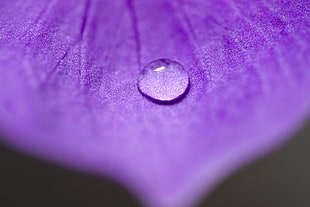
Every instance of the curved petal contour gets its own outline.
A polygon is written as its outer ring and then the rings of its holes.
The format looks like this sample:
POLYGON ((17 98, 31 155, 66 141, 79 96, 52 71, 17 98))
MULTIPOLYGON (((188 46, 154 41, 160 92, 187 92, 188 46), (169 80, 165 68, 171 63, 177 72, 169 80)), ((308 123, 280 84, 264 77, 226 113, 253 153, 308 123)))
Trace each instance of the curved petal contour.
POLYGON ((66 1, 50 0, 1 0, 0 5, 0 127, 5 142, 26 152, 76 168, 114 178, 132 190, 146 205, 167 207, 192 205, 202 193, 208 191, 225 176, 247 162, 281 143, 302 124, 309 111, 310 101, 310 29, 309 5, 307 0, 259 0, 255 1, 241 0, 146 0, 142 1, 126 0, 70 0, 66 1), (136 85, 138 76, 145 64, 159 58, 168 58, 180 62, 186 69, 190 77, 191 84, 188 95, 180 102, 172 105, 162 105, 151 102, 140 94, 136 85))

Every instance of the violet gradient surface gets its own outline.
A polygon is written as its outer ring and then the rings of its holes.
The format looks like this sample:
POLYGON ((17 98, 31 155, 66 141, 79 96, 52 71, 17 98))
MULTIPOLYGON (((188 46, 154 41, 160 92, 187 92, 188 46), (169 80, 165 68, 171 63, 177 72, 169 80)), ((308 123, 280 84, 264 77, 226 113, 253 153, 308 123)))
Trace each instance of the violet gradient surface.
POLYGON ((45 159, 52 160, 74 168, 112 177, 131 189, 146 205, 167 207, 186 206, 193 204, 201 193, 208 191, 225 176, 247 162, 280 144, 301 125, 309 112, 310 100, 310 33, 309 0, 180 0, 176 1, 160 0, 129 1, 97 0, 51 0, 0 0, 0 128, 6 143, 45 159), (138 75, 147 63, 158 58, 168 58, 180 62, 187 70, 191 80, 190 92, 180 103, 167 106, 155 104, 141 95, 136 86, 138 75))

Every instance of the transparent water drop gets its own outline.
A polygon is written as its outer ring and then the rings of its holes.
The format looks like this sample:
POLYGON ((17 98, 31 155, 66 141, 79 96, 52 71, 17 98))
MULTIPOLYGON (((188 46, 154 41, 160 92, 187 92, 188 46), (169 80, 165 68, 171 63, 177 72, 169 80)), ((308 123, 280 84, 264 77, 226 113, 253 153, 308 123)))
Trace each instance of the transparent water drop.
POLYGON ((148 63, 141 73, 138 79, 138 88, 141 93, 152 100, 156 102, 167 103, 171 103, 182 99, 186 94, 189 87, 189 77, 183 66, 179 62, 168 59, 159 59, 148 63))

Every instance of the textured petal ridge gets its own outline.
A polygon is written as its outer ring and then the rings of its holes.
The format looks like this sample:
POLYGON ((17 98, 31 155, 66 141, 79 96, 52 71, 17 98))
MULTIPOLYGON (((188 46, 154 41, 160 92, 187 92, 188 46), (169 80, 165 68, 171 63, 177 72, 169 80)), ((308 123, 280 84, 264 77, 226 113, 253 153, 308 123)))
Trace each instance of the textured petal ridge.
POLYGON ((5 142, 26 152, 82 170, 114 178, 129 188, 149 206, 177 207, 193 205, 202 193, 208 191, 223 178, 244 164, 284 142, 302 123, 309 112, 310 102, 310 31, 309 5, 307 0, 284 1, 210 0, 180 0, 176 1, 160 0, 133 1, 81 0, 60 1, 56 0, 0 1, 0 130, 4 135, 5 142), (170 58, 182 63, 188 72, 191 82, 189 93, 181 102, 173 105, 158 105, 142 97, 136 86, 137 78, 142 68, 151 61, 160 58, 170 58))

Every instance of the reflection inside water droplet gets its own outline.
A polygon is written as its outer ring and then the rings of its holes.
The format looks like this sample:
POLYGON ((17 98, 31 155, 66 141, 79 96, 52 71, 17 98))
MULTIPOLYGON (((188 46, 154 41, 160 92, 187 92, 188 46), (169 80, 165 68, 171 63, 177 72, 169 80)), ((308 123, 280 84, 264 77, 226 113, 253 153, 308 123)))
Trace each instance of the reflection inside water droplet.
POLYGON ((140 75, 138 79, 138 88, 141 93, 152 100, 157 102, 168 103, 176 101, 182 99, 186 93, 189 86, 189 79, 188 75, 183 66, 179 63, 175 61, 168 59, 159 59, 154 61, 153 61, 146 65, 146 66, 140 75))

